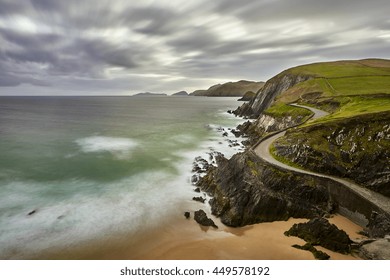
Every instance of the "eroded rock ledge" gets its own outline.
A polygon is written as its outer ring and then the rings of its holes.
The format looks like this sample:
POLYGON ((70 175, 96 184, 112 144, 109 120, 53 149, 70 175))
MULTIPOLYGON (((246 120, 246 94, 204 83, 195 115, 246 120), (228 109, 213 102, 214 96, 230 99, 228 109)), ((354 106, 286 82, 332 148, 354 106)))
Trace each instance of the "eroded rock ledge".
POLYGON ((326 183, 307 175, 299 175, 271 166, 258 157, 251 151, 234 155, 229 161, 220 154, 217 158, 218 167, 211 167, 206 174, 196 184, 214 198, 210 202, 213 215, 219 216, 224 224, 235 227, 256 223, 280 220, 286 220, 291 217, 300 218, 312 218, 332 212, 336 207, 331 200, 327 190, 326 183))

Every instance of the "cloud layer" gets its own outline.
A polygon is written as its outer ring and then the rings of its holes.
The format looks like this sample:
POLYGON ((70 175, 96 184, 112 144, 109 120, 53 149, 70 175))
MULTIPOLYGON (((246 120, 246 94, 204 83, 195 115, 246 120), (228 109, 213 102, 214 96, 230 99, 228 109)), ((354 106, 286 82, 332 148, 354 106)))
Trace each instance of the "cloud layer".
POLYGON ((26 1, 0 0, 0 94, 130 94, 142 91, 156 91, 169 93, 183 89, 190 91, 220 82, 243 79, 256 80, 265 80, 287 67, 317 61, 374 57, 389 58, 390 22, 388 15, 390 4, 388 0, 356 1, 342 0, 316 1, 310 0, 218 0, 212 1, 194 0, 182 1, 177 0, 141 1, 101 0, 34 0, 26 1))

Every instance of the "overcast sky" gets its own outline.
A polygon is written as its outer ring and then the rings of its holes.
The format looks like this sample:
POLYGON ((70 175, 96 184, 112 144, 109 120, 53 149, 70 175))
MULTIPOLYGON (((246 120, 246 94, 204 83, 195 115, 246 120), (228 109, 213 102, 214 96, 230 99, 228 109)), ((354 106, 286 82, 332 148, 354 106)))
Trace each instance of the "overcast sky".
POLYGON ((59 94, 132 94, 145 91, 171 93, 182 90, 192 91, 196 89, 207 88, 213 84, 244 79, 249 80, 264 81, 288 67, 319 61, 366 58, 371 57, 390 58, 390 0, 179 0, 144 0, 140 1, 108 0, 0 0, 0 95, 59 94))

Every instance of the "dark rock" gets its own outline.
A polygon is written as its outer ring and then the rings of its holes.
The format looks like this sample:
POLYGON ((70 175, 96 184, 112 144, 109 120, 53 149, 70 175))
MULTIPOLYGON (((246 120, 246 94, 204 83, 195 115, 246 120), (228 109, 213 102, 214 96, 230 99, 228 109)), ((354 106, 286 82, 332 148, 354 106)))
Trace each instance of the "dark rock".
POLYGON ((251 151, 234 155, 229 161, 221 155, 216 157, 218 167, 211 168, 196 184, 213 198, 210 203, 213 214, 220 218, 223 223, 229 226, 237 227, 255 223, 282 220, 286 220, 291 217, 302 218, 312 218, 316 216, 322 216, 327 211, 330 200, 326 185, 321 178, 313 178, 308 175, 297 175, 271 166, 258 157, 251 151))
POLYGON ((33 210, 27 214, 29 215, 27 216, 30 216, 36 213, 37 212, 36 208, 35 210, 33 210))
POLYGON ((227 137, 228 135, 227 131, 226 133, 225 131, 222 135, 223 137, 227 137))
POLYGON ((193 167, 192 172, 199 173, 205 173, 209 169, 211 165, 209 164, 207 160, 206 160, 201 157, 196 157, 194 163, 193 162, 193 167))
POLYGON ((194 185, 195 184, 199 181, 199 175, 196 174, 191 177, 191 181, 194 185))
POLYGON ((205 226, 211 226, 214 228, 218 228, 217 224, 216 226, 213 220, 207 217, 207 215, 204 211, 200 209, 201 210, 195 211, 194 216, 195 221, 199 223, 200 225, 205 226))
POLYGON ((194 191, 200 193, 201 191, 199 187, 198 186, 195 190, 194 188, 194 191))
POLYGON ((285 235, 290 236, 296 236, 304 240, 308 243, 314 246, 318 245, 336 252, 344 253, 345 254, 351 252, 351 246, 352 242, 344 231, 339 229, 334 225, 329 223, 329 221, 323 218, 315 218, 306 223, 294 224, 289 230, 285 232, 285 235))
POLYGON ((310 251, 316 259, 321 260, 327 260, 331 257, 329 255, 321 251, 316 249, 312 244, 308 243, 306 243, 306 244, 302 246, 300 245, 293 245, 292 247, 303 250, 310 251))
POLYGON ((370 218, 368 226, 367 224, 368 235, 371 237, 378 238, 382 238, 387 235, 390 235, 390 218, 389 216, 384 214, 380 214, 376 212, 373 212, 370 218))
POLYGON ((190 212, 184 212, 184 215, 186 219, 189 219, 190 217, 190 212))
POLYGON ((203 203, 207 200, 206 199, 202 197, 193 197, 193 200, 196 201, 203 203))

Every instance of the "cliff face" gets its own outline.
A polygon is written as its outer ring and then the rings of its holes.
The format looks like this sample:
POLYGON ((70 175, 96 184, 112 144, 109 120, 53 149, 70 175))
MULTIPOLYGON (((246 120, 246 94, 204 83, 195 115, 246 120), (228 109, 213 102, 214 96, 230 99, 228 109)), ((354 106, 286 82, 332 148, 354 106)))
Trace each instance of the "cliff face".
POLYGON ((276 154, 282 156, 291 161, 308 169, 327 174, 350 178, 360 184, 385 195, 390 197, 390 114, 385 112, 384 114, 366 115, 356 118, 346 119, 335 122, 321 124, 297 129, 287 132, 286 136, 278 140, 274 143, 276 154), (308 137, 301 137, 304 135, 308 135, 308 137))
MULTIPOLYGON (((311 103, 313 107, 325 108, 330 114, 326 117, 289 130, 284 137, 275 142, 273 149, 283 162, 289 163, 320 173, 350 178, 360 184, 390 197, 390 116, 388 106, 388 75, 382 74, 386 70, 366 67, 360 62, 348 62, 322 63, 293 68, 285 71, 269 80, 250 102, 245 103, 234 112, 238 115, 257 119, 243 124, 237 129, 250 137, 249 145, 253 145, 263 136, 269 133, 298 125, 310 117, 312 113, 306 109, 289 106, 289 102, 311 103)), ((269 164, 260 158, 249 149, 244 153, 234 155, 230 160, 218 157, 218 167, 211 167, 205 176, 198 181, 198 185, 206 192, 214 197, 210 202, 213 214, 221 218, 222 222, 230 226, 241 226, 254 223, 288 219, 290 217, 312 218, 337 210, 363 226, 368 225, 370 236, 384 236, 390 232, 390 215, 376 204, 375 200, 368 199, 340 183, 323 177, 316 177, 282 169, 269 164), (376 218, 372 215, 376 213, 380 213, 376 218)))
POLYGON ((303 75, 298 75, 286 72, 282 72, 282 73, 267 81, 260 91, 257 93, 256 97, 249 102, 244 104, 240 107, 234 112, 236 115, 249 117, 252 118, 257 118, 271 105, 275 98, 288 89, 301 82, 308 80, 312 78, 311 76, 303 75))
POLYGON ((221 221, 228 226, 241 226, 261 222, 267 222, 279 220, 286 220, 291 217, 302 218, 311 218, 328 212, 332 210, 332 205, 325 186, 313 180, 310 176, 298 175, 272 167, 258 157, 252 152, 249 151, 242 154, 236 154, 229 160, 222 157, 218 157, 218 168, 211 168, 208 172, 198 183, 201 189, 214 197, 210 202, 213 214, 221 218, 221 221))
POLYGON ((242 124, 237 127, 241 134, 247 136, 248 138, 247 142, 247 146, 251 146, 255 144, 259 139, 269 133, 270 133, 285 129, 289 127, 297 125, 303 122, 306 116, 298 116, 294 118, 291 116, 284 116, 276 117, 266 114, 261 114, 254 122, 248 121, 242 124))

